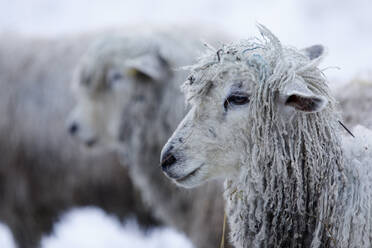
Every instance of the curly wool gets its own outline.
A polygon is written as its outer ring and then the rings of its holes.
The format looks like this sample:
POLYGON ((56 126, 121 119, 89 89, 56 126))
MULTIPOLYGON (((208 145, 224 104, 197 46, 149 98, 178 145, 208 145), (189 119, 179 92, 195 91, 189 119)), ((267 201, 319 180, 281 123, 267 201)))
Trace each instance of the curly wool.
POLYGON ((220 80, 249 80, 255 83, 250 102, 251 123, 246 123, 246 132, 243 138, 248 145, 241 159, 241 170, 238 178, 226 180, 225 198, 227 202, 227 212, 231 229, 231 241, 238 247, 371 247, 371 201, 370 186, 367 180, 360 182, 360 175, 367 169, 362 166, 357 167, 344 161, 339 129, 337 121, 339 117, 335 109, 335 101, 329 94, 329 89, 321 72, 317 67, 320 60, 311 60, 294 48, 282 47, 279 41, 269 30, 261 26, 262 40, 252 39, 233 44, 223 46, 219 49, 213 49, 200 59, 198 64, 189 67, 193 73, 182 87, 189 102, 196 101, 205 96, 212 84, 217 87, 220 80), (326 97, 329 103, 322 112, 310 114, 298 112, 289 120, 283 121, 274 101, 277 92, 299 75, 311 91, 318 95, 326 97), (364 193, 359 189, 364 188, 364 193))

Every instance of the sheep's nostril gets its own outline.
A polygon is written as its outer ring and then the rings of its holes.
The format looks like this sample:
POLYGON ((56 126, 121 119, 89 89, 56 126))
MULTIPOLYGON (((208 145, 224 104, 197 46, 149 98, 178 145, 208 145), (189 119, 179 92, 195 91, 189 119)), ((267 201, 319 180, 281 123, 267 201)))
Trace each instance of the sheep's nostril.
POLYGON ((166 172, 173 164, 177 162, 177 160, 173 154, 172 153, 173 146, 170 146, 163 154, 162 152, 161 159, 161 164, 162 170, 166 172))
POLYGON ((163 171, 165 171, 177 161, 177 159, 171 154, 169 154, 168 157, 165 158, 162 163, 162 167, 163 171))
POLYGON ((79 127, 77 123, 73 122, 75 123, 73 123, 69 126, 68 130, 71 135, 75 135, 78 131, 79 127))

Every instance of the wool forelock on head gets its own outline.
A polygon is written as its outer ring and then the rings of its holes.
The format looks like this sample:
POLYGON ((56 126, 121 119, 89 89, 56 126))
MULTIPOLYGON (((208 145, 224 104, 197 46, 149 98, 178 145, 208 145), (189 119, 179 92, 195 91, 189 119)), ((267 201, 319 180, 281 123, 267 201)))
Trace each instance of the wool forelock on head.
MULTIPOLYGON (((207 54, 200 58, 196 65, 190 66, 191 74, 183 86, 188 102, 194 105, 201 104, 203 97, 208 97, 209 90, 226 80, 234 81, 248 81, 254 84, 250 100, 250 122, 246 124, 246 137, 248 145, 241 162, 242 166, 239 178, 228 181, 226 195, 229 200, 228 209, 231 223, 244 223, 232 232, 232 241, 245 247, 272 245, 276 247, 289 247, 295 243, 299 244, 312 243, 312 247, 318 247, 330 242, 329 233, 337 233, 336 226, 326 226, 337 214, 333 207, 337 196, 342 190, 344 180, 342 154, 338 132, 337 120, 338 116, 334 109, 335 101, 329 94, 329 90, 322 72, 318 69, 319 59, 311 60, 297 49, 282 46, 277 39, 266 27, 260 26, 262 37, 225 45, 218 49, 210 48, 207 54), (313 93, 325 97, 329 103, 322 112, 315 113, 296 112, 290 119, 281 118, 276 101, 277 93, 296 78, 300 78, 313 93), (311 234, 311 238, 307 237, 303 234, 311 234)), ((235 224, 232 228, 239 226, 235 224)))

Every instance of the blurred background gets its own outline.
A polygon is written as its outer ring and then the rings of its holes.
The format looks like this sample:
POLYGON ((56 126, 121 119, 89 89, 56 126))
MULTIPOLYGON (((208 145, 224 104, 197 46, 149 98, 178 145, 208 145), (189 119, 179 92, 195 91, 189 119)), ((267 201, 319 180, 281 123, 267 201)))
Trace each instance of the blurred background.
MULTIPOLYGON (((316 44, 323 44, 328 50, 328 55, 322 65, 333 88, 340 87, 353 80, 371 81, 372 77, 372 0, 357 0, 353 1, 341 0, 263 0, 259 1, 237 0, 191 0, 185 1, 163 0, 138 0, 134 1, 120 0, 0 0, 0 37, 18 34, 28 37, 58 38, 115 27, 158 26, 177 24, 218 28, 239 38, 244 38, 257 34, 255 23, 265 24, 284 43, 299 47, 304 47, 316 44)), ((122 223, 117 217, 107 214, 99 206, 69 209, 51 228, 51 232, 43 235, 41 243, 43 248, 76 247, 112 247, 193 247, 186 237, 172 229, 165 227, 151 228, 145 231, 138 225, 135 217, 122 223)), ((11 229, 3 222, 0 226, 0 248, 16 248, 11 229)), ((3 219, 7 219, 7 214, 17 211, 8 206, 3 219)), ((6 197, 0 198, 2 206, 9 204, 6 197)), ((1 89, 0 97, 7 94, 5 89, 1 89)), ((10 177, 0 175, 0 181, 10 177)), ((11 54, 3 60, 11 61, 11 54)), ((3 188, 0 192, 6 194, 3 188)), ((18 180, 16 176, 13 180, 18 180)))
POLYGON ((348 1, 344 0, 300 0, 282 0, 278 1, 270 0, 255 1, 233 0, 227 2, 222 0, 209 0, 199 1, 195 0, 183 1, 162 0, 154 1, 138 0, 134 1, 118 0, 101 1, 97 0, 56 0, 52 1, 44 0, 0 0, 0 7, 2 11, 0 18, 0 31, 16 31, 31 35, 56 36, 114 26, 123 26, 137 24, 166 25, 178 23, 190 25, 201 24, 206 26, 217 27, 235 34, 239 37, 246 37, 256 34, 255 23, 262 23, 271 29, 284 43, 299 47, 320 43, 329 48, 329 55, 324 63, 330 66, 339 67, 341 70, 330 70, 327 74, 333 79, 345 81, 353 77, 358 77, 370 75, 372 49, 370 44, 372 39, 372 18, 370 14, 372 7, 372 2, 367 0, 348 1))

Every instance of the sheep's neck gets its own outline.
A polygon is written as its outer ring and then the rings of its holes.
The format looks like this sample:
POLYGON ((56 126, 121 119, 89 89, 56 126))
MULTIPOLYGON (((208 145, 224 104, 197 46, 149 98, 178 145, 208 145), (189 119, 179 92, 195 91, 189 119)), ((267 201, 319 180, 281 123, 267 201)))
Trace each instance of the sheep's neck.
MULTIPOLYGON (((342 173, 337 170, 330 171, 326 168, 336 167, 331 164, 317 164, 309 165, 306 159, 306 149, 304 148, 303 158, 300 163, 292 165, 289 158, 283 160, 279 163, 274 161, 268 162, 261 162, 260 168, 263 168, 256 179, 251 181, 252 175, 247 175, 247 177, 241 177, 240 182, 231 184, 228 188, 226 196, 230 206, 229 214, 232 218, 229 223, 240 222, 243 224, 240 228, 239 233, 243 231, 246 235, 245 243, 244 247, 251 247, 255 242, 264 245, 270 245, 275 244, 274 247, 310 247, 316 229, 320 224, 323 233, 320 238, 323 247, 332 247, 332 239, 327 236, 327 229, 331 228, 326 219, 320 220, 319 206, 324 197, 330 198, 331 197, 323 192, 324 185, 332 181, 338 180, 342 173), (283 174, 277 173, 273 166, 285 171, 283 174), (298 171, 301 171, 301 177, 298 177, 298 171), (318 174, 318 178, 313 176, 318 174)), ((325 157, 330 155, 325 152, 324 154, 318 154, 319 157, 325 157)), ((245 168, 250 168, 251 165, 246 165, 245 168)), ((335 158, 336 162, 342 159, 335 158)), ((248 170, 247 174, 253 172, 248 170)), ((332 211, 331 207, 328 211, 332 211)))

